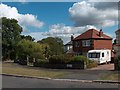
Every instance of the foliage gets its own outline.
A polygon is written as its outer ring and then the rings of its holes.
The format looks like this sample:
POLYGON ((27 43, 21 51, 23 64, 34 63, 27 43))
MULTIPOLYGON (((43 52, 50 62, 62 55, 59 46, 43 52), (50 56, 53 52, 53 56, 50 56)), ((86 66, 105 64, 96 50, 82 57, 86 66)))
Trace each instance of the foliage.
POLYGON ((16 53, 16 46, 17 44, 21 39, 20 33, 22 32, 22 29, 20 25, 19 25, 17 20, 13 19, 8 19, 4 17, 2 19, 2 49, 3 59, 13 59, 17 57, 12 57, 14 58, 10 57, 13 56, 11 55, 16 56, 15 53, 16 55, 15 51, 16 53))
POLYGON ((55 56, 51 56, 49 59, 49 63, 52 64, 61 64, 65 63, 65 61, 64 63, 65 59, 64 55, 53 55, 55 56))
POLYGON ((77 56, 63 55, 53 55, 55 56, 51 56, 49 59, 49 63, 52 64, 82 64, 84 61, 84 63, 88 69, 89 68, 96 67, 97 65, 97 63, 88 59, 87 57, 83 56, 77 56))
POLYGON ((21 55, 25 55, 26 57, 38 59, 44 59, 45 58, 44 54, 45 50, 45 47, 48 45, 42 44, 38 44, 38 43, 27 40, 24 39, 20 41, 17 46, 18 48, 18 57, 21 57, 21 55))
POLYGON ((115 60, 115 70, 120 70, 120 54, 115 60))
POLYGON ((50 37, 43 39, 40 41, 37 42, 41 44, 45 44, 49 45, 49 50, 47 47, 46 50, 47 55, 51 55, 50 56, 54 55, 58 55, 63 54, 64 50, 64 47, 63 42, 60 38, 54 37, 50 37))
POLYGON ((116 43, 116 38, 113 43, 114 46, 116 43))
POLYGON ((80 55, 81 56, 76 56, 74 57, 74 61, 80 61, 80 60, 85 62, 85 64, 88 64, 89 63, 89 59, 87 57, 80 55))
POLYGON ((96 62, 89 60, 89 62, 86 67, 88 68, 97 67, 98 65, 96 62))
POLYGON ((29 35, 28 36, 21 35, 21 38, 24 39, 32 41, 36 40, 29 35))
POLYGON ((47 59, 38 59, 34 62, 34 66, 44 66, 44 65, 49 63, 47 59))

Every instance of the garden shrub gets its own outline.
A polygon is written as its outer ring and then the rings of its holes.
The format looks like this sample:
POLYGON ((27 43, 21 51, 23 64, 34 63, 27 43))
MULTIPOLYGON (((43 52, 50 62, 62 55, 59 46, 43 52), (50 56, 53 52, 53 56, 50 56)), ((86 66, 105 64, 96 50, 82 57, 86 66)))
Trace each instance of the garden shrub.
POLYGON ((89 63, 89 59, 86 57, 81 55, 79 56, 74 56, 74 58, 72 62, 79 62, 84 61, 85 64, 88 64, 89 63))
POLYGON ((45 65, 45 68, 47 63, 47 65, 50 64, 52 65, 53 63, 53 65, 58 64, 79 64, 81 66, 85 65, 87 67, 85 68, 90 68, 98 66, 97 65, 97 63, 93 61, 88 59, 87 57, 83 56, 77 56, 63 55, 56 55, 52 56, 48 59, 50 60, 42 59, 38 59, 34 62, 34 66, 43 66, 44 67, 45 65))
POLYGON ((120 54, 115 60, 115 70, 120 70, 120 54))
POLYGON ((73 58, 72 56, 70 63, 73 64, 79 64, 83 63, 83 61, 80 56, 74 56, 73 58))
POLYGON ((24 55, 19 55, 21 56, 17 59, 19 59, 18 63, 22 65, 27 65, 27 56, 23 54, 24 55))
POLYGON ((32 57, 36 59, 45 59, 44 55, 43 54, 39 52, 36 52, 32 54, 32 57))
POLYGON ((49 59, 49 63, 52 64, 64 64, 66 62, 64 61, 65 59, 64 55, 53 55, 55 56, 51 56, 49 59))
POLYGON ((44 59, 37 59, 36 61, 35 59, 34 66, 45 66, 43 65, 48 64, 48 60, 44 59))
POLYGON ((86 68, 90 68, 98 66, 97 65, 97 63, 93 61, 88 59, 87 57, 81 55, 79 56, 74 56, 74 59, 71 61, 72 63, 81 64, 84 62, 84 65, 86 65, 86 68))
POLYGON ((97 67, 98 65, 95 61, 89 60, 88 59, 88 63, 86 67, 88 68, 97 67))

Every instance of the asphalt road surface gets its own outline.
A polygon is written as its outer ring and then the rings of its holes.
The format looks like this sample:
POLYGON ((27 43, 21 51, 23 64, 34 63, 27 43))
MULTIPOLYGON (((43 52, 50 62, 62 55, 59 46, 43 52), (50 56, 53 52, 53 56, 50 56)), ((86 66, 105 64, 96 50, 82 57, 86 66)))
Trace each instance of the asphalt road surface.
POLYGON ((41 79, 25 78, 20 77, 6 76, 2 76, 2 87, 5 88, 118 88, 118 85, 117 84, 99 83, 92 83, 76 82, 65 81, 53 80, 45 80, 41 79))

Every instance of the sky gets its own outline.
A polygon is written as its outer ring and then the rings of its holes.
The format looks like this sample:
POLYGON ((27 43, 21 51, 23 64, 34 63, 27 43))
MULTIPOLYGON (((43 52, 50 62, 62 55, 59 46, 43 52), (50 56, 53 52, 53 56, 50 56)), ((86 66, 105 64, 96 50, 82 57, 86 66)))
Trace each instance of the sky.
POLYGON ((75 37, 81 34, 89 29, 93 28, 99 30, 102 28, 103 32, 108 35, 115 39, 115 32, 118 28, 118 3, 114 2, 91 2, 82 0, 78 2, 27 2, 24 0, 23 2, 22 0, 19 2, 2 2, 0 5, 0 18, 2 17, 13 18, 17 20, 19 24, 23 29, 22 35, 30 35, 37 41, 50 36, 55 37, 60 37, 64 42, 64 44, 70 41, 70 40, 71 35, 75 35, 73 36, 75 37))

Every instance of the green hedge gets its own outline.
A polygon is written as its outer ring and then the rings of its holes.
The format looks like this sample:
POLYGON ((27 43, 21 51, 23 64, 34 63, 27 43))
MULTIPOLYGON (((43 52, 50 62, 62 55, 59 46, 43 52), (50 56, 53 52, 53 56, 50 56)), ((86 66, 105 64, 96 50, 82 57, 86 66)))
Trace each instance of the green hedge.
POLYGON ((88 68, 97 67, 99 65, 94 61, 89 60, 87 65, 85 66, 88 68))
POLYGON ((52 64, 62 64, 66 62, 64 62, 65 58, 64 55, 53 55, 55 56, 51 56, 49 59, 49 63, 52 64))
POLYGON ((48 64, 48 60, 38 59, 34 61, 36 62, 32 63, 35 64, 33 65, 38 67, 41 66, 45 66, 43 65, 48 64))
POLYGON ((120 54, 115 60, 115 70, 120 70, 120 54))
POLYGON ((47 67, 51 67, 52 64, 53 66, 56 65, 60 65, 58 66, 62 65, 66 66, 67 64, 71 64, 76 65, 74 64, 78 65, 79 64, 81 66, 86 66, 86 68, 90 68, 95 67, 97 66, 97 62, 96 64, 95 62, 88 59, 87 57, 83 56, 78 56, 64 55, 56 55, 52 56, 48 59, 50 60, 46 60, 38 59, 34 62, 34 66, 44 67, 45 66, 46 68, 46 65, 51 65, 49 66, 47 67))
POLYGON ((88 59, 87 57, 80 55, 82 56, 76 56, 65 55, 61 55, 57 56, 53 56, 49 58, 49 63, 52 64, 81 64, 83 61, 87 68, 89 68, 96 67, 97 65, 97 63, 88 59))

